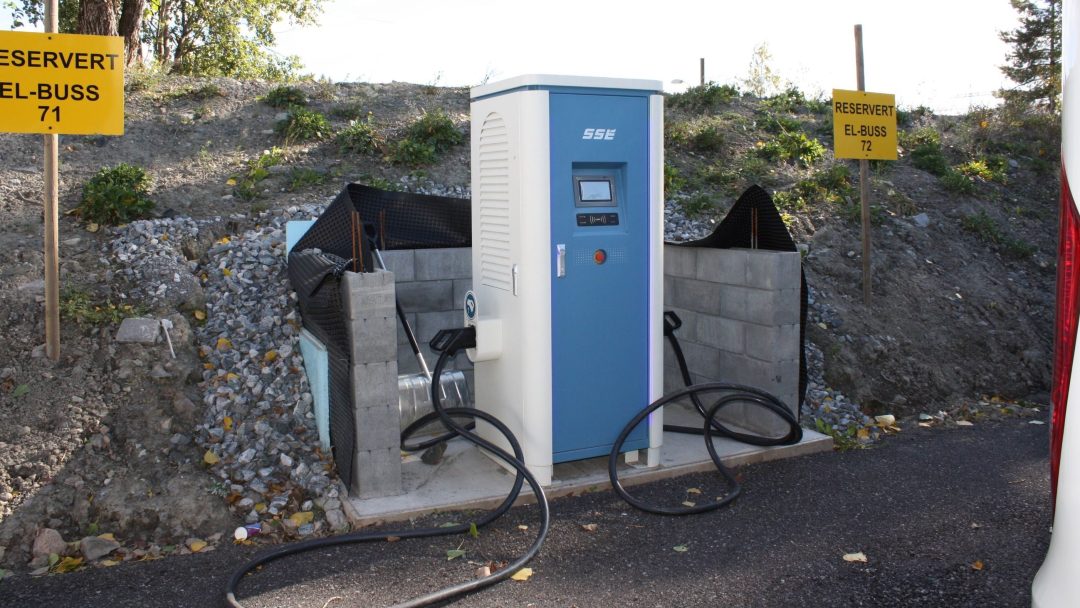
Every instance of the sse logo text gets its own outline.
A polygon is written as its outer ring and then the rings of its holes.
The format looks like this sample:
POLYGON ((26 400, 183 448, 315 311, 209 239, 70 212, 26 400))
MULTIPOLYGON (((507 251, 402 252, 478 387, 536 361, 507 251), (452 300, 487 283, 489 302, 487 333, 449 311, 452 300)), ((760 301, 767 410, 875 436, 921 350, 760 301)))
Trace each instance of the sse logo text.
POLYGON ((598 129, 588 128, 584 130, 582 140, 613 140, 615 137, 616 129, 598 129))

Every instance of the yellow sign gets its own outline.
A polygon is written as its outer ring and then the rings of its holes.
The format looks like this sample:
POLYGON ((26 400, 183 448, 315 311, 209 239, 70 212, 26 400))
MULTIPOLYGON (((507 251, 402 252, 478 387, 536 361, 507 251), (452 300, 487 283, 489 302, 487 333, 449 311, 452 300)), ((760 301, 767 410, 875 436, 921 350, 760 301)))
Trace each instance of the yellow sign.
POLYGON ((45 33, 0 31, 0 132, 122 135, 124 130, 124 47, 122 37, 45 33))
POLYGON ((894 94, 887 94, 833 89, 834 152, 836 158, 891 160, 897 160, 897 136, 894 94))

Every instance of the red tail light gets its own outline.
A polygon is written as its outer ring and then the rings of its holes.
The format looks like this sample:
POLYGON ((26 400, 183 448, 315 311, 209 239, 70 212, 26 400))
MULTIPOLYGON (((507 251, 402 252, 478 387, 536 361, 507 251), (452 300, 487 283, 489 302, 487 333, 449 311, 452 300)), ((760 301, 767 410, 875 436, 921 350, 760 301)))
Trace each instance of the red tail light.
POLYGON ((1054 366, 1052 383, 1051 468, 1051 483, 1052 495, 1056 497, 1059 464, 1065 418, 1069 394, 1071 371, 1077 334, 1077 323, 1080 312, 1080 220, 1063 166, 1061 176, 1061 198, 1056 305, 1054 366))

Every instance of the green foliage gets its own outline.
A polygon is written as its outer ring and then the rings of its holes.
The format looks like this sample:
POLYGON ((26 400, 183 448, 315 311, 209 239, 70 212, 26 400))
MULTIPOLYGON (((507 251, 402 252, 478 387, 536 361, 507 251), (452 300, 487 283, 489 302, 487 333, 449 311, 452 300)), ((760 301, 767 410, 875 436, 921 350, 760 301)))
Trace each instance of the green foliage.
POLYGON ((668 104, 673 108, 682 108, 692 112, 700 113, 712 111, 718 107, 730 103, 739 96, 739 89, 732 85, 719 85, 714 82, 709 82, 704 85, 689 88, 684 92, 668 96, 668 104))
POLYGON ((782 78, 772 70, 770 64, 772 57, 765 42, 754 49, 748 69, 747 77, 740 82, 745 90, 757 97, 762 98, 780 90, 782 85, 782 78))
POLYGON ((289 112, 287 118, 277 123, 275 131, 287 144, 299 141, 307 141, 324 139, 332 134, 332 128, 327 119, 323 114, 300 107, 293 107, 289 112))
POLYGON ((62 319, 73 321, 80 326, 97 326, 120 323, 124 318, 144 315, 147 311, 143 308, 128 304, 117 305, 107 299, 103 302, 97 300, 87 291, 80 289, 67 289, 60 295, 59 310, 62 319))
POLYGON ((806 99, 802 92, 794 86, 790 86, 784 91, 776 95, 767 98, 761 101, 762 106, 777 112, 786 112, 793 113, 798 111, 800 107, 806 103, 806 99))
POLYGON ((665 163, 664 168, 664 191, 668 196, 682 189, 685 185, 685 179, 681 177, 678 169, 671 164, 665 163))
POLYGON ((230 181, 235 182, 234 195, 245 201, 251 201, 259 197, 258 184, 269 176, 269 168, 281 164, 285 159, 283 150, 275 147, 264 152, 247 166, 242 174, 233 177, 230 181))
POLYGON ((347 127, 338 132, 335 140, 342 153, 371 154, 379 151, 384 146, 384 140, 375 127, 373 121, 373 115, 369 112, 365 120, 361 121, 357 120, 351 121, 347 127))
POLYGON ((324 183, 329 176, 324 172, 304 167, 295 167, 289 172, 288 177, 289 184, 288 187, 289 191, 294 191, 324 183))
POLYGON ((1006 158, 996 155, 983 158, 975 159, 960 165, 955 168, 957 172, 970 177, 978 177, 984 180, 1004 184, 1007 182, 1007 163, 1006 158))
POLYGON ((262 99, 263 102, 272 107, 284 109, 307 105, 307 98, 303 91, 296 87, 283 85, 271 89, 262 99))
POLYGON ((688 218, 697 218, 703 216, 715 208, 715 202, 712 196, 705 192, 697 192, 686 197, 679 198, 675 200, 676 204, 688 218))
POLYGON ((966 175, 957 171, 950 170, 940 177, 940 181, 947 190, 954 193, 969 195, 974 194, 975 190, 975 186, 971 179, 966 175))
POLYGON ((829 99, 817 98, 812 99, 806 99, 804 104, 808 112, 815 114, 827 114, 831 117, 831 103, 829 99))
POLYGON ((386 191, 402 191, 401 187, 398 183, 381 177, 366 175, 362 175, 358 181, 363 184, 386 191))
POLYGON ((715 122, 709 122, 700 126, 690 137, 690 144, 696 151, 704 153, 718 153, 724 148, 725 140, 722 130, 715 122))
POLYGON ((950 172, 950 168, 941 148, 940 145, 931 143, 924 143, 915 147, 911 154, 912 161, 916 167, 937 176, 942 177, 950 172))
POLYGON ((408 127, 404 138, 396 143, 387 156, 392 163, 416 167, 434 164, 443 153, 464 141, 464 136, 456 129, 451 118, 442 110, 427 112, 408 127))
POLYGON ((665 122, 665 141, 669 144, 683 144, 689 141, 692 131, 689 121, 679 121, 671 120, 665 122))
POLYGON ((848 166, 841 164, 835 164, 827 169, 816 171, 812 177, 799 181, 790 189, 786 191, 778 191, 772 197, 778 208, 788 211, 807 212, 816 203, 825 203, 844 204, 854 191, 848 166))
POLYGON ((801 130, 801 125, 797 120, 783 115, 766 114, 760 123, 762 129, 771 134, 778 134, 784 132, 795 132, 801 130))
POLYGON ((864 447, 862 443, 858 440, 856 424, 852 424, 843 429, 835 428, 831 425, 827 424, 823 419, 819 418, 815 420, 815 426, 818 431, 833 438, 834 449, 841 452, 864 447))
POLYGON ((101 169, 83 187, 81 204, 74 210, 82 220, 103 224, 120 224, 149 216, 154 207, 154 203, 149 197, 151 179, 143 168, 122 163, 114 167, 101 169))
POLYGON ((979 212, 965 216, 961 221, 963 228, 977 237, 982 241, 1000 247, 1006 255, 1018 259, 1029 258, 1037 249, 1029 243, 1010 237, 1003 232, 995 220, 982 210, 979 212))
POLYGON ((361 103, 353 102, 335 108, 330 111, 331 115, 337 118, 350 121, 359 120, 370 114, 370 112, 365 112, 364 107, 361 103))
POLYGON ((918 146, 928 144, 940 147, 941 143, 941 135, 937 130, 930 126, 926 126, 911 130, 901 130, 898 135, 898 143, 906 150, 912 150, 918 146))
POLYGON ((825 156, 825 148, 817 138, 812 139, 800 132, 781 132, 774 138, 758 145, 758 152, 764 158, 771 161, 780 161, 797 160, 805 167, 809 167, 825 156))
POLYGON ((1057 112, 1061 90, 1061 45, 1062 41, 1061 16, 1061 0, 1011 0, 1012 6, 1020 15, 1020 25, 1017 29, 998 33, 1001 39, 1012 47, 1007 57, 1008 64, 1001 67, 1002 73, 1017 85, 1012 88, 1000 89, 996 94, 1011 106, 1041 108, 1053 113, 1057 112))

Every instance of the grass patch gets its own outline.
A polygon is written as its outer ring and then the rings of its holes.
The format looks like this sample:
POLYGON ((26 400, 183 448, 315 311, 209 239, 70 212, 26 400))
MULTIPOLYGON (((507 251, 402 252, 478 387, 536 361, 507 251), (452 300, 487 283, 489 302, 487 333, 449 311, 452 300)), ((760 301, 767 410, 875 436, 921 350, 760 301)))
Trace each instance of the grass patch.
POLYGON ((303 91, 296 87, 283 85, 271 89, 261 101, 272 107, 284 109, 307 105, 307 98, 303 91))
POLYGON ((971 178, 964 174, 957 171, 950 170, 941 176, 940 180, 945 189, 951 192, 958 194, 971 195, 975 193, 975 186, 971 178))
POLYGON ((83 187, 81 202, 74 211, 83 221, 112 225, 125 223, 150 216, 155 204, 149 197, 149 190, 153 181, 142 167, 122 163, 110 168, 101 168, 83 187))
POLYGON ((709 82, 704 85, 688 88, 685 92, 669 95, 668 100, 668 105, 673 108, 682 108, 695 113, 702 113, 710 111, 722 105, 729 104, 740 95, 738 88, 732 85, 719 85, 714 82, 709 82))
POLYGON ((939 177, 943 177, 950 172, 950 168, 941 148, 940 144, 928 143, 923 143, 915 147, 911 153, 912 163, 918 168, 939 177))
POLYGON ((59 305, 59 311, 62 318, 69 321, 73 321, 80 326, 97 326, 120 323, 124 318, 142 316, 148 311, 143 307, 129 304, 115 304, 107 299, 103 302, 95 299, 88 291, 77 289, 67 289, 61 295, 59 305))
POLYGON ((801 132, 781 132, 768 141, 758 144, 757 149, 762 158, 772 161, 787 161, 792 160, 797 161, 805 167, 811 166, 825 156, 825 148, 817 138, 809 138, 801 132))
POLYGON ((688 218, 699 218, 709 213, 715 209, 715 200, 710 194, 703 192, 697 192, 688 196, 675 200, 676 204, 688 218))
POLYGON ((416 167, 434 164, 440 156, 454 146, 464 142, 464 136, 458 131, 449 115, 442 110, 428 112, 408 126, 404 138, 397 142, 391 150, 388 158, 393 163, 416 167))
POLYGON ((329 176, 324 172, 304 167, 295 167, 288 173, 288 191, 294 191, 322 184, 326 182, 329 176))
POLYGON ((1028 242, 1013 238, 1005 234, 995 220, 984 211, 980 210, 979 212, 968 215, 961 219, 961 223, 964 229, 973 234, 981 241, 999 247, 1007 256, 1018 259, 1026 259, 1035 253, 1036 247, 1028 242))
POLYGON ((232 177, 229 181, 234 187, 234 195, 245 201, 251 201, 259 197, 258 184, 269 176, 269 168, 283 163, 285 159, 284 151, 280 148, 275 147, 267 151, 264 151, 259 157, 248 164, 243 173, 232 177))
POLYGON ((327 119, 323 114, 300 107, 293 107, 289 112, 287 118, 278 122, 275 128, 276 133, 282 138, 286 144, 293 142, 302 141, 322 140, 332 135, 332 128, 327 119))
POLYGON ((373 124, 373 115, 369 112, 364 120, 354 120, 345 128, 338 132, 335 139, 341 153, 372 154, 382 149, 385 143, 373 124))

